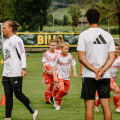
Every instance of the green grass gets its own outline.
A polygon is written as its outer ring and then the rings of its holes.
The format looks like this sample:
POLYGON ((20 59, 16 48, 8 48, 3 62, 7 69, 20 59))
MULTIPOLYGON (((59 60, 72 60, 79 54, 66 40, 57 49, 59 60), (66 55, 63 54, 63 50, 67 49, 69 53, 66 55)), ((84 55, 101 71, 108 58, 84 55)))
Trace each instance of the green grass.
MULTIPOLYGON (((53 26, 44 26, 43 29, 44 32, 78 32, 79 33, 89 28, 88 26, 83 26, 82 28, 80 24, 78 27, 68 26, 57 26, 55 25, 53 29, 53 26)), ((110 26, 109 28, 111 32, 112 29, 116 29, 118 34, 119 29, 119 26, 110 26)), ((107 31, 108 31, 108 26, 106 25, 99 25, 99 27, 107 31)), ((116 35, 116 33, 112 31, 111 34, 115 35, 114 34, 116 35)))
MULTIPOLYGON (((45 104, 44 89, 44 84, 42 84, 42 70, 43 72, 42 64, 41 59, 42 61, 43 52, 39 52, 41 53, 30 53, 30 57, 27 58, 27 75, 25 79, 23 81, 23 92, 30 100, 35 108, 39 110, 39 119, 42 120, 84 120, 84 101, 81 99, 80 98, 82 82, 81 84, 81 78, 79 74, 79 63, 77 60, 77 52, 72 52, 71 54, 75 57, 77 64, 77 69, 78 79, 73 79, 75 78, 71 77, 70 89, 68 95, 67 94, 64 98, 63 96, 63 101, 61 106, 61 110, 56 112, 53 106, 54 105, 47 105, 45 104)), ((32 120, 32 117, 28 110, 25 107, 25 106, 14 97, 14 103, 12 115, 12 120, 32 120)), ((114 110, 114 107, 113 100, 111 100, 110 103, 111 108, 112 112, 113 120, 120 120, 120 114, 116 114, 114 110)), ((94 120, 103 120, 103 113, 101 108, 99 105, 100 112, 98 113, 94 113, 94 120)), ((2 120, 4 119, 5 107, 0 105, 0 120, 2 120)), ((4 93, 3 87, 0 83, 0 99, 2 96, 3 91, 4 93)), ((0 64, 0 75, 2 74, 3 64, 0 64)), ((120 74, 118 74, 118 85, 120 85, 119 81, 120 77, 120 74)), ((4 56, 0 54, 0 61, 3 57, 4 56)), ((111 94, 111 99, 113 95, 113 91, 111 94)))

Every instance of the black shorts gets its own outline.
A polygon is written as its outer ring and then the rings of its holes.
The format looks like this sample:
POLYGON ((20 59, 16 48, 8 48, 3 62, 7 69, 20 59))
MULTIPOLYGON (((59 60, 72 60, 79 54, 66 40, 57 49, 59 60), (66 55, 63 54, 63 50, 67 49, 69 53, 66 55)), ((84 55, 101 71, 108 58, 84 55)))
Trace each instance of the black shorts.
POLYGON ((86 100, 90 100, 95 99, 95 94, 97 89, 97 91, 100 99, 101 98, 110 98, 110 78, 107 78, 101 79, 98 81, 95 80, 95 78, 84 77, 86 78, 82 78, 82 87, 81 98, 85 99, 86 100))

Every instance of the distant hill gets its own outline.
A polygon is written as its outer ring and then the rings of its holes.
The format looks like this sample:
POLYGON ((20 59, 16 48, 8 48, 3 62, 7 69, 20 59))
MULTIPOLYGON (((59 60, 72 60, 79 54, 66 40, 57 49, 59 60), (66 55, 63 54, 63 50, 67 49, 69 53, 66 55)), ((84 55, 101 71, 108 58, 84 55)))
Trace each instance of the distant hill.
POLYGON ((60 19, 62 20, 64 15, 66 15, 70 18, 68 19, 71 19, 70 15, 68 13, 68 7, 64 8, 57 8, 57 9, 53 11, 54 15, 55 18, 60 19))
POLYGON ((69 6, 70 5, 75 3, 74 0, 52 0, 52 3, 53 9, 61 8, 65 8, 69 6))

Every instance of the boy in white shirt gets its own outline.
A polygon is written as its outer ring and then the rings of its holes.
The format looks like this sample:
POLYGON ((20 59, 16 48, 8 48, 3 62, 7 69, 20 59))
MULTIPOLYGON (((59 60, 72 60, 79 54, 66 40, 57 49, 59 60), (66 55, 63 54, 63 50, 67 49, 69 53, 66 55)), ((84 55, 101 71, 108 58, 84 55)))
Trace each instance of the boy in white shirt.
POLYGON ((51 104, 50 101, 50 99, 52 95, 54 84, 54 80, 53 82, 54 78, 52 74, 52 72, 51 65, 52 67, 52 62, 54 62, 58 55, 59 54, 55 51, 56 45, 56 40, 52 39, 53 40, 50 40, 49 46, 49 50, 46 51, 43 56, 42 61, 43 66, 44 70, 43 75, 43 79, 45 83, 45 92, 46 104, 51 104), (48 65, 50 68, 50 72, 47 68, 48 65))
MULTIPOLYGON (((113 91, 114 91, 113 98, 115 107, 115 111, 118 112, 120 112, 119 101, 119 95, 120 93, 119 88, 116 83, 117 76, 120 65, 120 57, 118 56, 119 52, 119 44, 117 43, 115 43, 115 59, 111 67, 110 68, 110 78, 111 76, 110 81, 110 90, 113 91)), ((98 107, 99 103, 99 98, 95 103, 95 111, 98 112, 99 111, 97 107, 98 107)))
MULTIPOLYGON (((59 54, 61 53, 61 46, 60 48, 62 41, 62 37, 61 36, 57 36, 56 39, 56 47, 55 51, 59 54)), ((52 96, 50 100, 53 102, 53 97, 55 97, 58 92, 59 88, 56 86, 55 85, 54 90, 52 96)), ((58 70, 56 65, 56 74, 58 77, 58 70)))
POLYGON ((73 75, 76 79, 77 77, 76 68, 75 64, 76 65, 75 59, 73 57, 69 52, 68 54, 69 48, 69 44, 67 42, 63 42, 61 45, 61 52, 59 56, 58 56, 56 60, 52 65, 53 68, 52 68, 54 78, 54 82, 57 83, 58 83, 59 90, 57 95, 54 99, 54 107, 56 107, 56 110, 60 110, 61 102, 64 95, 68 94, 69 89, 70 85, 70 81, 71 69, 71 65, 73 69, 73 75), (58 78, 55 73, 55 68, 54 68, 57 64, 58 68, 58 78))

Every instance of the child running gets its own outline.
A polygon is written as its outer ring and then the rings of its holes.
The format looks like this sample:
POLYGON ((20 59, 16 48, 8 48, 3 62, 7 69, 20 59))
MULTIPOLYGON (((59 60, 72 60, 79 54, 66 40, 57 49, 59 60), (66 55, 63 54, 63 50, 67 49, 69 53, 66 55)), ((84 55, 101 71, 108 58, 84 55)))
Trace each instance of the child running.
MULTIPOLYGON (((113 97, 115 108, 115 112, 120 112, 119 101, 119 92, 120 94, 119 88, 116 83, 117 75, 120 65, 120 57, 118 56, 119 52, 119 44, 117 43, 115 43, 115 60, 110 68, 110 77, 111 75, 110 82, 110 90, 113 91, 114 91, 113 97)), ((98 108, 99 102, 100 104, 99 100, 99 98, 95 103, 95 108, 94 108, 96 112, 99 112, 98 108)))
MULTIPOLYGON (((59 54, 61 53, 61 46, 60 48, 62 41, 62 37, 61 36, 57 36, 56 39, 56 47, 55 51, 59 54)), ((53 102, 53 97, 55 97, 58 92, 59 89, 58 86, 55 86, 54 89, 52 96, 50 100, 53 102)), ((56 69, 56 74, 58 77, 58 72, 57 65, 55 69, 56 69)), ((52 86, 52 85, 51 84, 51 86, 52 86)))
POLYGON ((69 52, 68 54, 69 48, 69 44, 67 42, 63 42, 61 45, 61 52, 60 54, 52 65, 52 69, 54 78, 54 81, 57 85, 58 84, 59 89, 58 93, 56 97, 54 97, 54 107, 56 107, 55 111, 56 110, 60 110, 61 104, 61 103, 63 96, 67 95, 69 90, 70 85, 70 81, 71 67, 72 65, 73 71, 73 77, 77 78, 76 68, 75 64, 76 66, 76 63, 74 58, 69 52), (58 69, 58 79, 55 73, 55 67, 57 63, 58 69))
POLYGON ((51 104, 50 101, 50 97, 51 99, 54 83, 53 78, 54 80, 52 73, 51 67, 51 63, 54 62, 58 55, 59 54, 55 51, 56 45, 56 40, 52 39, 53 40, 50 40, 49 46, 49 50, 44 53, 42 61, 43 66, 44 70, 43 75, 43 81, 45 84, 45 94, 46 104, 51 104))

